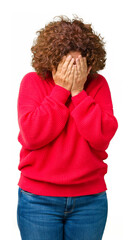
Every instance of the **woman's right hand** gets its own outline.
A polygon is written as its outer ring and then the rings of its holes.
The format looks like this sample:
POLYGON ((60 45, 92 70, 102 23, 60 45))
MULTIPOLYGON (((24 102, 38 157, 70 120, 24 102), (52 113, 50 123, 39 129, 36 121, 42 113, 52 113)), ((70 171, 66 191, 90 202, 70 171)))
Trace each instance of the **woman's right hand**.
POLYGON ((66 56, 65 55, 61 61, 58 66, 57 71, 53 68, 52 73, 55 84, 56 84, 63 87, 68 90, 70 91, 72 87, 74 75, 74 72, 75 68, 73 64, 74 62, 74 57, 73 59, 71 55, 67 56, 69 57, 66 56))

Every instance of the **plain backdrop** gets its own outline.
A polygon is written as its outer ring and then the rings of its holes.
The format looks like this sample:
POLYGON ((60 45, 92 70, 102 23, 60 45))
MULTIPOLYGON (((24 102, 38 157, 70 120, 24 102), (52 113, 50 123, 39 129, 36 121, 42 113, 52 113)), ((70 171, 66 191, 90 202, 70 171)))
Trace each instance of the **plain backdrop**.
POLYGON ((14 0, 10 1, 2 1, 0 8, 0 83, 0 157, 0 239, 5 240, 21 240, 17 222, 18 183, 20 175, 18 168, 21 145, 17 140, 19 129, 17 119, 17 100, 20 82, 25 74, 34 70, 31 65, 31 53, 30 49, 36 36, 36 31, 42 28, 56 16, 65 15, 72 19, 74 14, 83 19, 85 23, 91 23, 95 32, 100 33, 106 43, 107 59, 105 69, 98 72, 105 77, 108 82, 111 91, 114 113, 118 121, 118 129, 107 150, 108 156, 106 162, 108 165, 108 171, 105 177, 107 186, 108 208, 108 216, 103 238, 103 240, 124 240, 135 239, 134 226, 134 221, 135 209, 134 205, 135 165, 135 156, 134 152, 135 146, 135 84, 135 76, 134 72, 135 66, 135 32, 134 24, 135 20, 134 7, 134 1, 129 0, 125 1, 90 0, 76 1, 71 0, 65 1, 41 1, 43 0, 33 1, 29 0, 17 1, 14 0))

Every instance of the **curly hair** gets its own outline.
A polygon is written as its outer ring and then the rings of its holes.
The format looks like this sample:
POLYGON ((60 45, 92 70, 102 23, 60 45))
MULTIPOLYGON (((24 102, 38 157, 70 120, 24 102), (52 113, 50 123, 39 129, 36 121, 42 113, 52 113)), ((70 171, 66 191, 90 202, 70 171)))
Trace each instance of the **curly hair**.
POLYGON ((97 75, 97 71, 102 69, 105 67, 106 57, 106 52, 104 46, 105 42, 102 40, 104 39, 100 34, 96 34, 92 28, 92 24, 84 24, 82 18, 78 18, 77 16, 71 21, 68 17, 64 15, 60 15, 53 18, 60 18, 59 21, 55 21, 51 22, 43 28, 42 28, 35 33, 39 34, 36 40, 33 41, 33 45, 31 48, 31 52, 33 53, 32 60, 31 64, 39 76, 40 75, 44 80, 48 76, 52 76, 52 65, 57 71, 58 63, 62 60, 63 56, 68 54, 71 51, 78 51, 81 53, 82 57, 86 57, 87 62, 87 66, 93 66, 89 74, 92 75, 97 75))

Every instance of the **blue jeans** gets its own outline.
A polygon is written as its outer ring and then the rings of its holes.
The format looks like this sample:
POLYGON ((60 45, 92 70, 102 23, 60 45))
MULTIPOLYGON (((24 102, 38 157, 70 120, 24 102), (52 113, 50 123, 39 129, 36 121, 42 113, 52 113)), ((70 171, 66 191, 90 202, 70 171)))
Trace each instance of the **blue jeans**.
POLYGON ((73 197, 61 197, 43 196, 34 194, 23 190, 19 186, 18 191, 17 220, 17 221, 21 237, 22 240, 101 240, 102 238, 106 223, 108 210, 108 203, 106 191, 97 194, 81 196, 73 197))

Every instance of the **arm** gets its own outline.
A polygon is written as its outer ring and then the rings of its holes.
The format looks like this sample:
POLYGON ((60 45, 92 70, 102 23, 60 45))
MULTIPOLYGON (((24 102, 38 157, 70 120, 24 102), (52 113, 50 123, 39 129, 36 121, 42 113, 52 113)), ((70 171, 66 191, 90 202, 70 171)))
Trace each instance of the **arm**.
POLYGON ((18 141, 27 149, 34 150, 40 148, 54 140, 62 131, 67 121, 69 114, 69 110, 65 104, 69 95, 70 95, 70 91, 58 85, 54 86, 49 96, 44 96, 40 90, 43 86, 40 81, 42 80, 36 78, 32 78, 28 72, 23 78, 20 85, 18 100, 17 104, 18 116, 18 120, 20 131, 18 137, 18 141))
POLYGON ((73 117, 79 132, 84 138, 88 141, 92 148, 103 151, 107 149, 109 145, 110 140, 112 139, 118 127, 118 123, 117 120, 114 115, 112 101, 109 86, 105 78, 103 78, 103 82, 99 88, 94 99, 92 96, 88 95, 84 89, 79 93, 76 95, 72 96, 72 100, 75 107, 71 113, 72 117, 73 117))

